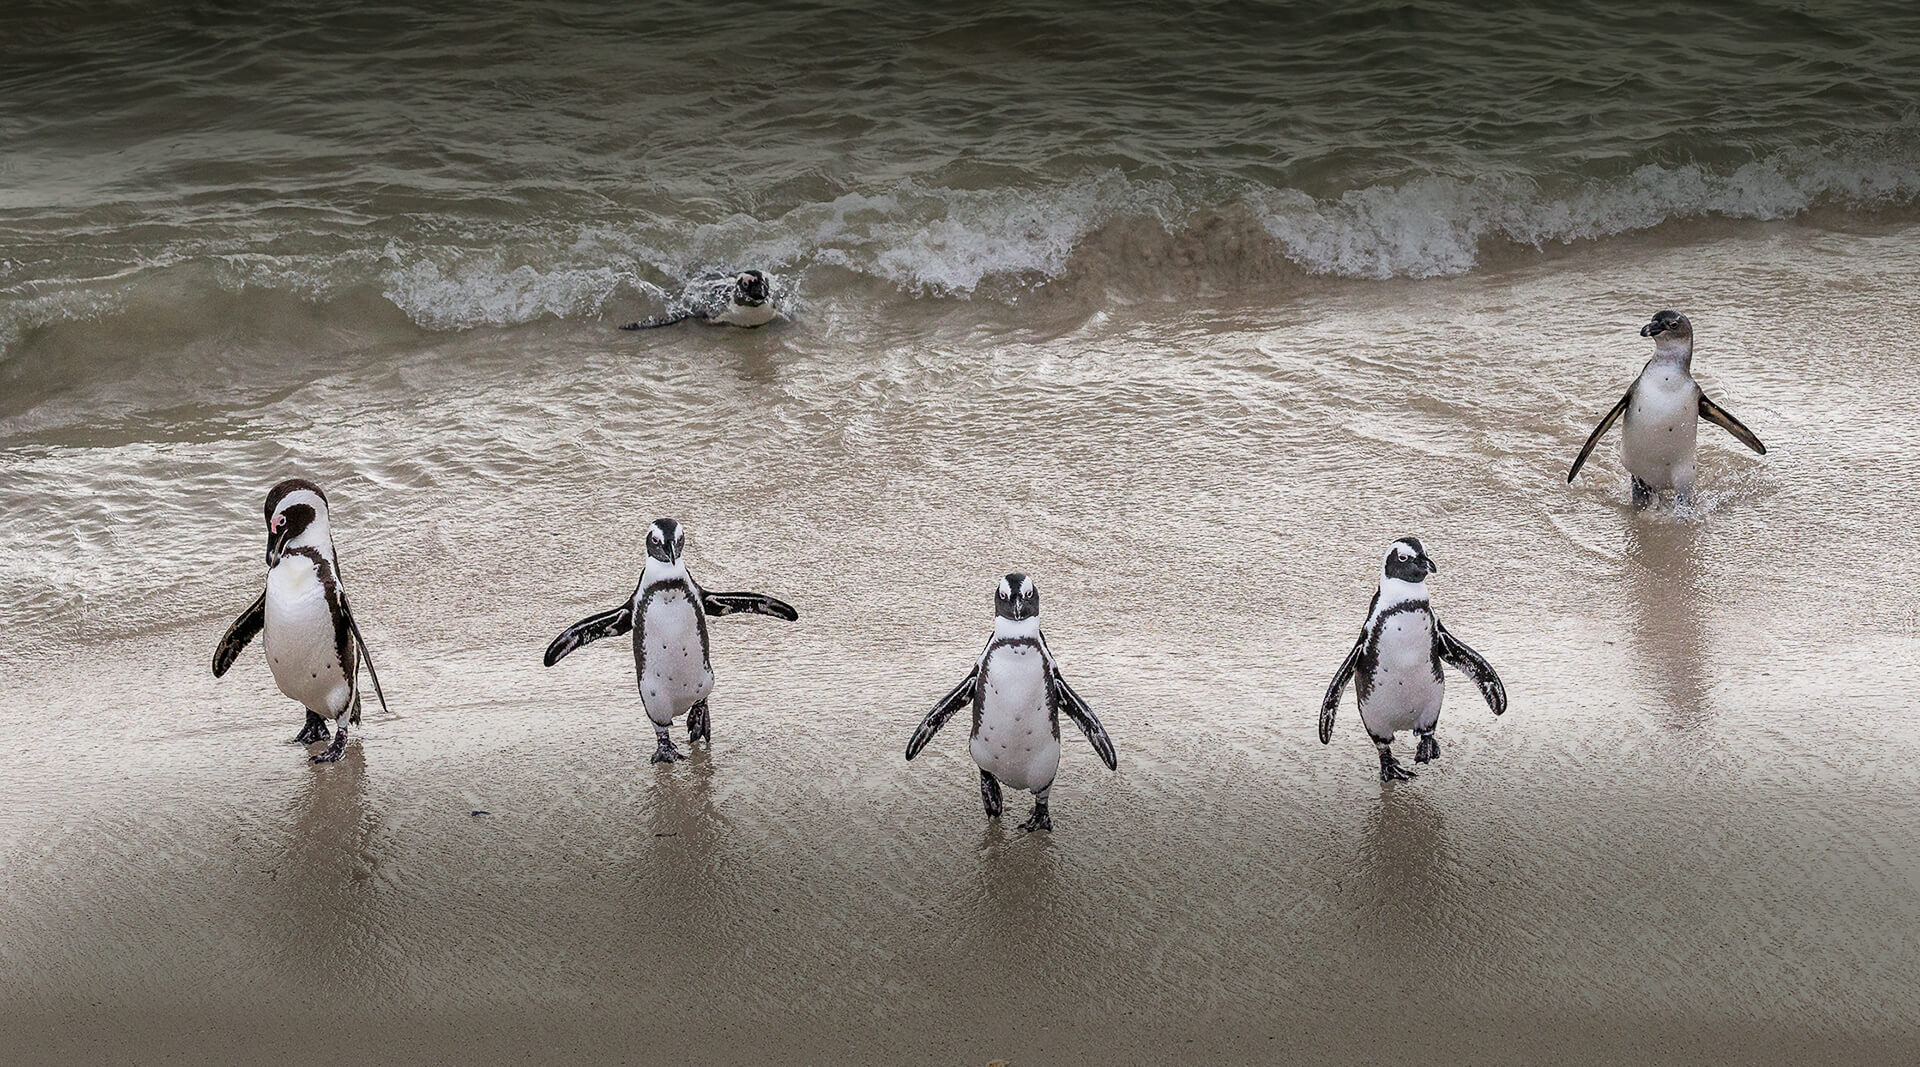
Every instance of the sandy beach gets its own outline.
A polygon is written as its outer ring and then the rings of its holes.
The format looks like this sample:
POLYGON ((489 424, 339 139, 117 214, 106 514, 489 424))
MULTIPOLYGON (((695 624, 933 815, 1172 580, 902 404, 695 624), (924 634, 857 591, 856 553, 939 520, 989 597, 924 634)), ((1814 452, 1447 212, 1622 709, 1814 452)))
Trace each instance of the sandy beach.
POLYGON ((1480 1062, 1892 1062, 1918 1035, 1914 620, 1904 588, 1920 392, 1911 345, 1875 343, 1914 321, 1920 258, 1911 226, 1843 237, 1794 228, 1594 258, 1323 303, 1316 314, 1211 306, 1058 333, 933 324, 858 361, 793 353, 815 331, 844 338, 872 324, 830 317, 764 337, 688 331, 639 361, 578 329, 460 338, 361 366, 253 409, 225 429, 136 444, 16 443, 8 452, 8 527, 99 541, 60 571, 74 588, 129 582, 145 607, 93 601, 64 630, 27 631, 4 666, 4 1030, 24 1062, 259 1061, 333 1050, 402 1062, 470 1059, 839 1062, 1376 1061, 1415 1050, 1480 1062), (332 485, 340 551, 396 716, 373 713, 339 766, 310 766, 256 649, 220 682, 204 666, 215 638, 260 582, 255 484, 298 469, 332 485), (1041 581, 1050 643, 1118 744, 1118 775, 1070 738, 1047 837, 984 821, 960 732, 909 766, 899 753, 916 719, 968 666, 988 626, 993 577, 1017 565, 1041 581), (1763 461, 1705 435, 1700 514, 1633 513, 1614 455, 1569 489, 1564 463, 1639 354, 1631 323, 1580 317, 1649 265, 1693 274, 1713 382, 1774 447, 1763 461), (1504 672, 1513 709, 1496 721, 1454 675, 1440 762, 1414 782, 1383 787, 1349 702, 1329 747, 1312 736, 1317 700, 1364 610, 1385 538, 1406 530, 1427 538, 1439 614, 1504 672), (671 508, 689 527, 693 571, 711 585, 765 588, 800 606, 803 621, 715 620, 715 742, 686 765, 653 768, 625 645, 595 646, 546 671, 537 658, 550 633, 629 591, 647 518, 671 508), (430 404, 398 389, 327 425, 302 417, 320 395, 368 397, 393 377, 441 381, 430 404), (1773 263, 1771 306, 1715 298, 1758 259, 1773 263), (571 354, 536 374, 490 355, 534 341, 571 354), (1797 307, 1848 266, 1812 336, 1797 307), (981 370, 982 389, 935 392, 960 359, 981 370), (1358 409, 1408 379, 1423 385, 1393 413, 1358 409), (141 476, 179 480, 164 499, 138 489, 141 476), (666 448, 692 459, 677 473, 649 461, 666 448))

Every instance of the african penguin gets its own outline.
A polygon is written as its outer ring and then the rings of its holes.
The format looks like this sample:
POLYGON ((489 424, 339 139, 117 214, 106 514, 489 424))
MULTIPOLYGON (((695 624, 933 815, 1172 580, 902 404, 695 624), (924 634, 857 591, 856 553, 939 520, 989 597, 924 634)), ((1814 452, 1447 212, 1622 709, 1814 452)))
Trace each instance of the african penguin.
POLYGON ((1419 739, 1414 761, 1424 763, 1439 758, 1439 746, 1434 736, 1443 698, 1442 660, 1465 672, 1475 683, 1496 716, 1506 711, 1507 699, 1501 680, 1486 660, 1447 631, 1432 612, 1425 584, 1426 576, 1438 572, 1418 538, 1405 537, 1393 543, 1386 556, 1379 585, 1356 643, 1334 676, 1323 701, 1317 730, 1322 744, 1330 742, 1336 709, 1349 678, 1355 678, 1360 719, 1378 750, 1382 782, 1414 778, 1395 759, 1390 748, 1397 731, 1412 730, 1419 739))
POLYGON ((1038 588, 1025 574, 1011 573, 1000 582, 996 596, 994 631, 971 672, 939 701, 916 728, 905 751, 910 762, 963 704, 971 703, 973 721, 969 750, 980 769, 980 792, 987 816, 995 819, 1002 813, 1001 783, 1033 792, 1037 802, 1021 831, 1051 830, 1048 799, 1061 756, 1059 717, 1063 711, 1080 727, 1110 771, 1117 767, 1115 750, 1104 728, 1083 699, 1066 682, 1040 630, 1038 588))
POLYGON ((734 275, 708 279, 695 283, 682 298, 683 308, 661 317, 624 324, 619 329, 630 331, 665 326, 691 319, 746 328, 760 327, 781 316, 779 310, 772 298, 769 280, 761 270, 746 270, 734 275))
POLYGON ((270 490, 265 503, 267 580, 265 590, 231 625, 216 649, 212 666, 215 677, 224 675, 247 644, 262 630, 271 672, 281 692, 306 707, 306 724, 290 743, 306 744, 329 739, 329 719, 333 721, 330 746, 311 760, 330 763, 341 759, 348 737, 348 723, 360 723, 359 667, 363 659, 383 710, 386 706, 372 660, 345 593, 331 536, 328 505, 323 491, 313 482, 296 478, 280 482, 270 490))
POLYGON ((647 531, 647 559, 636 588, 626 604, 580 621, 561 632, 548 646, 543 662, 550 667, 579 647, 602 638, 632 632, 637 680, 644 708, 654 727, 658 743, 650 762, 671 762, 684 758, 672 742, 669 729, 674 720, 686 715, 690 741, 711 740, 707 698, 713 686, 706 617, 748 612, 795 622, 798 611, 784 602, 757 592, 707 592, 694 581, 682 559, 685 531, 673 518, 656 520, 647 531))
POLYGON ((1655 339, 1655 354, 1629 388, 1590 434, 1566 477, 1570 484, 1608 428, 1624 415, 1622 455, 1632 480, 1632 498, 1635 506, 1647 506, 1656 491, 1672 488, 1680 505, 1690 502, 1696 474, 1697 420, 1704 419, 1725 429, 1753 452, 1764 455, 1767 448, 1751 430, 1705 395, 1690 373, 1694 334, 1687 316, 1664 309, 1640 330, 1642 336, 1655 339))

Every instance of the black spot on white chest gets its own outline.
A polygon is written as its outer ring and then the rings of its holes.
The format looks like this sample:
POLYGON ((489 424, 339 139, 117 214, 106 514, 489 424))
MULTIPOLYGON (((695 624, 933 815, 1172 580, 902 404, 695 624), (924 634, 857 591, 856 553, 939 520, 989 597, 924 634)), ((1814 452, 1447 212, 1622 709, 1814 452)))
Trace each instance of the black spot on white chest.
POLYGON ((993 732, 1013 731, 1058 736, 1057 710, 1050 697, 1045 657, 1038 642, 1028 638, 1012 638, 997 644, 989 650, 983 661, 973 703, 973 737, 981 737, 983 729, 993 732))
POLYGON ((1356 683, 1360 699, 1367 700, 1376 689, 1413 686, 1420 688, 1439 682, 1441 676, 1433 616, 1427 603, 1419 600, 1384 610, 1371 622, 1366 645, 1356 669, 1356 683))

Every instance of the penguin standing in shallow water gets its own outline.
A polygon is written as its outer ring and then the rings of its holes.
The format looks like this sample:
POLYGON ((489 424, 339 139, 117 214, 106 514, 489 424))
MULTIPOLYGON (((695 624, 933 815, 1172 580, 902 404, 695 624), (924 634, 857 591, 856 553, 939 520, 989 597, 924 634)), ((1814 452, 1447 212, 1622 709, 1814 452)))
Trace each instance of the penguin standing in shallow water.
POLYGON ((795 622, 799 616, 792 606, 764 594, 748 592, 715 593, 699 588, 681 559, 685 537, 683 528, 673 519, 659 519, 649 526, 646 561, 637 587, 626 604, 578 622, 561 632, 548 647, 543 661, 548 668, 579 647, 602 638, 632 632, 637 679, 644 708, 655 729, 658 744, 650 762, 672 762, 685 758, 672 743, 669 730, 674 720, 686 715, 690 741, 711 740, 707 699, 714 684, 705 617, 749 612, 795 622))
POLYGON ((1566 476, 1570 484, 1606 431, 1624 415, 1621 454, 1632 479, 1632 499, 1635 506, 1647 506, 1656 490, 1674 489, 1677 504, 1689 504, 1696 476, 1697 421, 1703 419, 1724 428, 1753 452, 1764 455, 1767 448, 1749 428, 1706 396, 1690 374, 1694 335, 1687 316, 1664 309, 1640 330, 1642 336, 1655 339, 1655 354, 1620 400, 1592 431, 1566 476))
POLYGON ((662 327, 690 319, 746 328, 760 327, 780 317, 767 276, 759 270, 745 270, 734 276, 703 281, 690 288, 686 308, 659 318, 630 322, 618 328, 629 331, 662 327))
POLYGON ((994 631, 972 672, 935 705, 915 730, 905 751, 910 762, 963 704, 971 704, 973 717, 970 750, 980 769, 980 791, 987 816, 997 819, 1002 811, 1001 783, 1035 793, 1035 809, 1020 830, 1051 830, 1048 799, 1061 756, 1059 717, 1063 711, 1081 728, 1108 769, 1117 769, 1116 753, 1106 731, 1084 700, 1067 684, 1040 631, 1038 589, 1025 574, 1013 573, 1003 579, 996 594, 994 631))
POLYGON ((1394 542, 1386 557, 1381 578, 1360 636, 1330 683, 1320 712, 1318 734, 1323 745, 1330 742, 1336 710, 1349 677, 1355 679, 1360 718, 1378 751, 1383 783, 1415 777, 1395 760, 1390 747, 1397 731, 1413 730, 1419 740, 1414 761, 1425 763, 1439 758, 1439 747, 1434 733, 1441 710, 1444 682, 1441 666, 1443 661, 1465 672, 1475 683, 1496 716, 1506 711, 1507 699, 1503 684, 1487 660, 1449 633, 1433 613, 1425 586, 1426 575, 1438 572, 1418 538, 1406 537, 1394 542))
POLYGON ((271 672, 281 692, 306 707, 306 724, 291 743, 306 744, 329 739, 329 719, 333 724, 329 748, 310 758, 315 762, 338 762, 348 739, 348 725, 360 723, 359 666, 363 658, 383 710, 386 706, 373 664, 345 593, 331 536, 327 499, 317 484, 301 479, 289 479, 274 486, 265 499, 267 588, 231 625, 216 649, 212 666, 215 677, 223 676, 254 636, 263 632, 271 672))

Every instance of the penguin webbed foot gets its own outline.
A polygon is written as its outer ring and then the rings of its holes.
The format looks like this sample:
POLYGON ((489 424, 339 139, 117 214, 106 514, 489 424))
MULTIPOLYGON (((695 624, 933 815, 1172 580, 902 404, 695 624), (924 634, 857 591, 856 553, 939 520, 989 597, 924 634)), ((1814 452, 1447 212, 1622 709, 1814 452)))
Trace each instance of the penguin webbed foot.
POLYGON ((310 757, 312 763, 331 763, 339 761, 343 756, 347 738, 347 730, 343 727, 335 732, 328 748, 321 753, 310 757))
POLYGON ((1650 484, 1637 477, 1631 477, 1632 504, 1637 508, 1644 508, 1650 506, 1653 500, 1654 494, 1650 484))
POLYGON ((289 740, 289 744, 303 745, 330 739, 330 731, 325 719, 309 711, 305 725, 297 735, 289 740))
POLYGON ((710 716, 706 700, 701 700, 690 709, 687 722, 689 742, 701 741, 710 744, 711 739, 710 716))
POLYGON ((1417 777, 1415 773, 1404 768, 1393 756, 1391 752, 1383 750, 1380 754, 1380 780, 1384 783, 1412 780, 1417 777))
POLYGON ((1440 750, 1436 739, 1432 733, 1420 734, 1415 756, 1415 763, 1427 763, 1439 759, 1440 750))
POLYGON ((1020 825, 1019 829, 1024 832, 1032 832, 1042 830, 1051 831, 1052 826, 1046 802, 1041 801, 1036 803, 1034 810, 1026 821, 1020 825))
POLYGON ((662 739, 651 756, 650 763, 654 764, 663 763, 671 763, 684 760, 688 757, 676 748, 670 740, 662 739))

